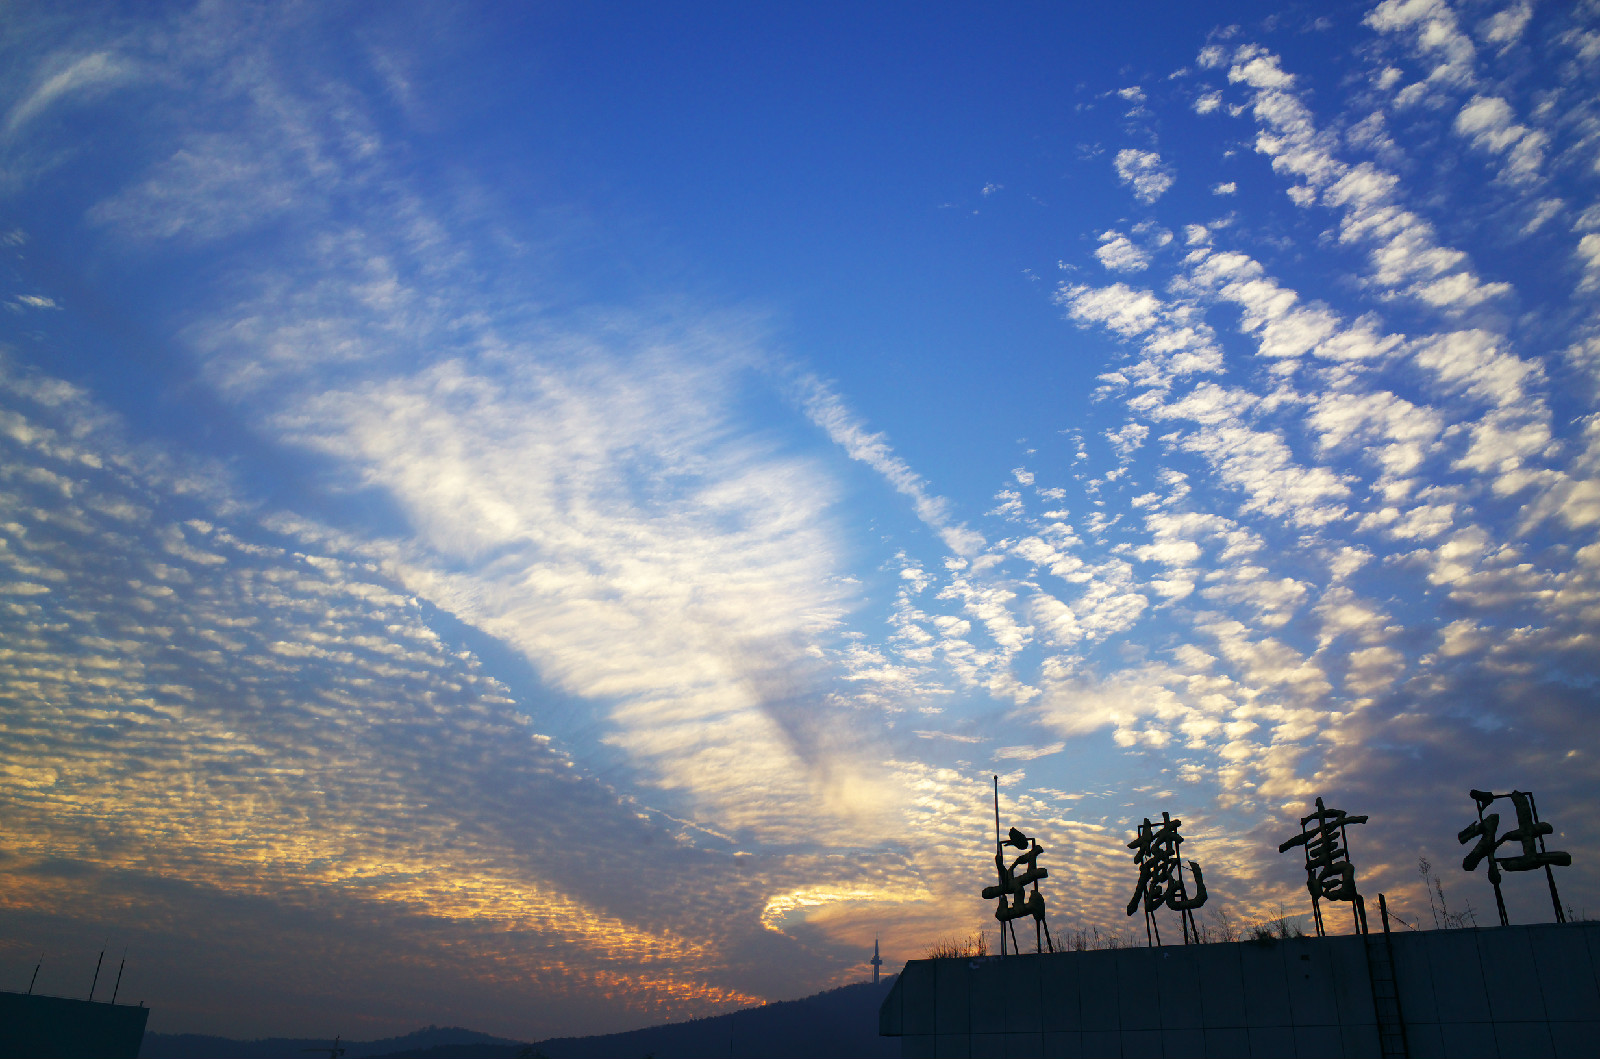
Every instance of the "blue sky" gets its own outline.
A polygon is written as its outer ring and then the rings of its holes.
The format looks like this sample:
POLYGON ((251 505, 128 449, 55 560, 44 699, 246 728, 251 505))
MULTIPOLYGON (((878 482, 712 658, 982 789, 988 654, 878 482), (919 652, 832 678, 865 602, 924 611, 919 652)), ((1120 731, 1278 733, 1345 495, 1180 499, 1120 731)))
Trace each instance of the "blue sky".
MULTIPOLYGON (((1181 818, 1217 910, 1243 922, 1305 910, 1300 868, 1276 850, 1315 797, 1373 819, 1352 837, 1363 890, 1431 925, 1416 862, 1434 864, 1453 908, 1492 909, 1488 884, 1457 869, 1472 787, 1533 789, 1575 864, 1558 878, 1574 909, 1594 906, 1595 632, 1600 619, 1600 319, 1600 11, 1593 6, 1386 0, 1376 5, 1082 12, 1066 6, 564 5, 481 7, 15 5, 7 10, 0 81, 0 184, 6 232, 0 371, 6 655, 0 661, 7 972, 18 986, 47 949, 41 988, 68 993, 104 938, 130 947, 129 994, 152 1004, 152 1030, 378 1036, 436 1021, 528 1038, 616 1029, 799 995, 862 977, 875 934, 891 963, 992 921, 982 901, 994 773, 1010 820, 1042 838, 1057 928, 1125 929, 1132 827, 1165 810, 1181 818)), ((1550 917, 1541 880, 1509 876, 1513 921, 1550 917)))

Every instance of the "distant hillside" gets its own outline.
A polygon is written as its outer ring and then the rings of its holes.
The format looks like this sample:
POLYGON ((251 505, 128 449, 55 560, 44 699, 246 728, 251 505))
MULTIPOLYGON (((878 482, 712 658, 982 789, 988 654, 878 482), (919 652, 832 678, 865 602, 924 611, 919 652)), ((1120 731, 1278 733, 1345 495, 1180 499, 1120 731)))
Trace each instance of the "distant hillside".
MULTIPOLYGON (((842 987, 799 1000, 774 1003, 709 1018, 606 1035, 547 1039, 532 1045, 459 1028, 427 1028, 404 1036, 366 1042, 342 1041, 346 1059, 510 1059, 534 1055, 555 1059, 704 1059, 727 1056, 736 1059, 888 1059, 899 1055, 899 1039, 878 1037, 878 1009, 894 983, 891 975, 876 986, 866 983, 842 987)), ((314 1048, 328 1049, 331 1040, 274 1038, 246 1041, 201 1035, 146 1033, 139 1059, 312 1059, 314 1048)))
MULTIPOLYGON (((254 1040, 240 1040, 197 1034, 167 1034, 146 1032, 139 1055, 140 1059, 316 1059, 310 1049, 321 1049, 325 1057, 332 1042, 331 1038, 269 1038, 254 1040)), ((488 1059, 503 1056, 516 1056, 527 1044, 457 1027, 429 1027, 402 1036, 365 1042, 341 1041, 341 1047, 346 1049, 344 1059, 370 1059, 380 1056, 438 1049, 458 1049, 440 1053, 465 1057, 467 1047, 500 1049, 483 1055, 488 1059)))
MULTIPOLYGON (((875 986, 869 983, 846 986, 799 1000, 774 1003, 680 1024, 668 1024, 622 1033, 576 1038, 556 1038, 536 1043, 535 1052, 552 1059, 697 1059, 726 1056, 735 1059, 863 1059, 898 1057, 899 1039, 878 1037, 878 1010, 893 984, 892 975, 875 986)), ((443 1059, 445 1052, 429 1053, 443 1059)))

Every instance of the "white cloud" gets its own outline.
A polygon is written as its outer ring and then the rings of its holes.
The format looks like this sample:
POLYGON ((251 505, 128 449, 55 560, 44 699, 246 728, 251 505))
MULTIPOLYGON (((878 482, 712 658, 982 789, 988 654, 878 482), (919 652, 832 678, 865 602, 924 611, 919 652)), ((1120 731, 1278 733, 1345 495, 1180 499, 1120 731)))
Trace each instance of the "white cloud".
POLYGON ((61 100, 70 96, 93 94, 131 76, 134 70, 126 60, 107 51, 98 51, 90 54, 71 57, 52 57, 46 66, 55 68, 53 72, 44 75, 30 94, 14 106, 6 117, 5 130, 8 136, 13 136, 35 117, 61 100))
POLYGON ((12 300, 15 306, 26 309, 60 309, 61 307, 51 298, 38 295, 18 295, 12 300))
POLYGON ((1438 410, 1417 405, 1384 390, 1360 394, 1331 389, 1316 399, 1306 422, 1319 436, 1319 444, 1324 450, 1359 444, 1368 459, 1380 466, 1387 476, 1398 478, 1415 473, 1438 443, 1446 424, 1438 410))
POLYGON ((1101 244, 1095 251, 1095 255, 1104 267, 1113 271, 1142 271, 1149 265, 1150 257, 1146 251, 1132 243, 1126 236, 1114 231, 1107 231, 1100 236, 1101 244))
POLYGON ((1120 179, 1133 188, 1136 197, 1146 203, 1154 203, 1173 185, 1174 176, 1170 166, 1164 164, 1158 152, 1128 148, 1120 150, 1115 157, 1114 166, 1120 179))
POLYGON ((303 440, 356 463, 366 481, 383 487, 407 512, 418 538, 390 561, 407 588, 520 649, 552 685, 607 705, 615 729, 608 738, 668 787, 683 789, 724 818, 763 834, 789 826, 773 810, 781 800, 800 797, 795 778, 825 774, 833 740, 817 727, 824 704, 792 681, 805 667, 803 646, 836 623, 849 596, 834 574, 827 480, 806 463, 773 459, 717 441, 722 413, 705 399, 723 389, 713 375, 660 355, 609 365, 593 352, 581 377, 564 377, 533 365, 488 377, 450 361, 410 377, 316 398, 308 409, 318 433, 303 440), (628 482, 645 468, 653 485, 642 493, 628 482), (767 781, 739 764, 761 760, 767 781))
POLYGON ((1191 306, 1164 302, 1149 290, 1137 290, 1119 282, 1103 288, 1064 284, 1057 290, 1056 301, 1067 308, 1069 317, 1080 323, 1097 323, 1124 337, 1142 336, 1142 359, 1121 372, 1123 378, 1141 387, 1165 388, 1185 376, 1218 372, 1222 366, 1222 354, 1211 331, 1191 306))
POLYGON ((1501 177, 1511 183, 1525 183, 1539 179, 1549 135, 1516 122, 1510 105, 1501 97, 1477 95, 1461 109, 1454 122, 1455 132, 1469 138, 1475 147, 1493 153, 1507 156, 1501 177))
POLYGON ((1575 254, 1583 269, 1583 277, 1580 283, 1580 290, 1591 290, 1600 288, 1600 233, 1590 233, 1581 237, 1575 250, 1575 254))
POLYGON ((1306 466, 1297 462, 1281 435, 1237 424, 1206 426, 1179 439, 1179 446, 1206 459, 1222 482, 1244 493, 1243 512, 1263 514, 1284 520, 1288 525, 1315 528, 1343 519, 1348 513, 1343 501, 1351 492, 1347 477, 1325 467, 1306 466))
POLYGON ((1542 411, 1542 402, 1530 399, 1529 388, 1543 381, 1544 371, 1537 362, 1526 360, 1503 350, 1506 341, 1501 337, 1480 328, 1441 334, 1419 341, 1413 355, 1416 363, 1432 372, 1442 385, 1452 391, 1466 394, 1501 408, 1525 406, 1536 412, 1542 411))
POLYGON ((1363 318, 1348 327, 1326 307, 1301 307, 1299 295, 1268 277, 1260 263, 1239 252, 1195 254, 1191 275, 1195 284, 1243 308, 1241 330, 1259 335, 1259 353, 1265 357, 1284 358, 1311 353, 1328 360, 1364 360, 1384 356, 1399 347, 1399 337, 1379 335, 1373 318, 1363 318))
POLYGON ((1060 753, 1066 746, 1065 742, 1058 741, 1047 745, 1039 746, 1014 746, 997 748, 993 753, 994 757, 1003 760, 1013 760, 1030 761, 1060 753))
POLYGON ((1141 423, 1130 422, 1115 431, 1106 431, 1104 435, 1111 444, 1119 460, 1125 460, 1131 457, 1142 445, 1149 432, 1149 427, 1141 423))
POLYGON ((1156 325, 1162 305, 1151 291, 1138 291, 1118 282, 1109 287, 1096 289, 1083 286, 1062 285, 1061 298, 1075 319, 1100 323, 1125 337, 1149 330, 1156 325))
MULTIPOLYGON (((1374 282, 1441 309, 1465 310, 1511 292, 1509 283, 1481 281, 1463 252, 1439 245, 1434 225, 1397 203, 1399 178, 1366 161, 1351 166, 1335 155, 1336 139, 1318 129, 1309 109, 1295 91, 1295 79, 1281 68, 1279 57, 1255 45, 1238 47, 1228 74, 1230 82, 1245 84, 1253 90, 1252 109, 1261 128, 1255 141, 1256 150, 1272 159, 1273 170, 1304 180, 1303 206, 1315 201, 1343 211, 1339 234, 1341 242, 1369 244, 1374 282)), ((1374 12, 1386 20, 1432 10, 1437 0, 1406 0, 1411 6, 1387 1, 1374 12)))
POLYGON ((1362 21, 1382 33, 1405 33, 1410 37, 1415 54, 1434 65, 1426 77, 1429 85, 1452 89, 1469 86, 1475 82, 1476 51, 1469 38, 1461 32, 1455 13, 1444 0, 1383 0, 1362 21))
POLYGON ((961 555, 974 555, 986 547, 982 536, 951 518, 948 501, 929 492, 923 480, 895 454, 883 434, 872 432, 844 406, 843 402, 814 378, 807 377, 799 381, 802 406, 808 416, 854 459, 863 462, 881 474, 897 491, 911 499, 916 515, 934 529, 953 551, 961 555))
POLYGON ((1519 0, 1478 24, 1477 31, 1480 38, 1489 43, 1510 46, 1520 39, 1532 15, 1532 5, 1526 0, 1519 0))

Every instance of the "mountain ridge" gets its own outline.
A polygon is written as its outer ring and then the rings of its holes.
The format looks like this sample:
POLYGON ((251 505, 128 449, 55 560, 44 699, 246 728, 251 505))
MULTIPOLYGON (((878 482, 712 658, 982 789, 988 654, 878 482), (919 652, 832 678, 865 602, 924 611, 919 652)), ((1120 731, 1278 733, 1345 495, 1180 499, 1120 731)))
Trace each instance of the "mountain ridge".
MULTIPOLYGON (((898 1039, 878 1037, 877 1012, 893 983, 892 974, 878 983, 854 983, 795 1000, 780 1001, 680 1023, 669 1023, 614 1033, 523 1042, 458 1027, 429 1026, 405 1035, 368 1041, 343 1041, 344 1059, 598 1059, 653 1057, 657 1059, 695 1059, 713 1055, 752 1059, 890 1057, 899 1055, 898 1039)), ((139 1059, 300 1059, 331 1048, 332 1039, 276 1037, 242 1040, 209 1035, 146 1033, 139 1059)))

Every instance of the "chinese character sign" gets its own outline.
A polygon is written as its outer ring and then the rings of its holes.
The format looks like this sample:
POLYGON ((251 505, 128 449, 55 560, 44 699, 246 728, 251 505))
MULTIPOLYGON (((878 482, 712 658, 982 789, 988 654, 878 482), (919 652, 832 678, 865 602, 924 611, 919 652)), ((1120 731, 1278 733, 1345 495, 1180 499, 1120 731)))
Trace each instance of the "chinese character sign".
POLYGON ((1017 950, 1014 921, 1030 915, 1035 921, 1036 950, 1041 952, 1047 943, 1053 953, 1053 944, 1045 917, 1045 902, 1038 886, 1039 881, 1048 877, 1048 870, 1039 866, 1038 860, 1043 851, 1039 843, 1013 826, 1004 840, 1000 835, 999 776, 994 776, 995 860, 998 884, 982 890, 983 899, 999 899, 994 917, 1000 922, 1000 953, 1005 956, 1007 933, 1011 938, 1013 950, 1017 950), (1006 851, 1008 846, 1022 852, 1008 863, 1006 851), (1032 893, 1027 889, 1031 883, 1032 893))
POLYGON ((1048 869, 1038 866, 1038 859, 1044 850, 1037 842, 1013 826, 1005 840, 997 842, 995 862, 999 884, 984 888, 981 895, 986 899, 998 899, 995 917, 1002 925, 1002 954, 1004 950, 1006 930, 1010 931, 1015 946, 1014 927, 1007 927, 1015 920, 1032 915, 1036 925, 1036 945, 1041 927, 1048 936, 1048 926, 1045 920, 1045 903, 1037 882, 1048 877, 1048 869), (1023 851, 1008 863, 1006 852, 1008 846, 1023 851), (1034 890, 1028 892, 1030 883, 1034 890))
POLYGON ((1503 795, 1473 789, 1470 793, 1476 804, 1479 819, 1460 831, 1458 839, 1461 844, 1477 839, 1462 861, 1463 869, 1473 872, 1481 861, 1488 861, 1487 875, 1494 889, 1501 925, 1509 925, 1501 889, 1502 871, 1528 871, 1544 868, 1557 921, 1566 922, 1551 866, 1571 866, 1571 854, 1545 849, 1544 836, 1554 833, 1553 825, 1539 820, 1535 799, 1531 792, 1516 791, 1503 795), (1510 800, 1518 826, 1503 834, 1499 834, 1500 813, 1484 811, 1500 799, 1510 800), (1513 842, 1521 852, 1510 856, 1499 856, 1498 847, 1513 842))
POLYGON ((1195 860, 1189 862, 1195 888, 1194 896, 1190 897, 1184 880, 1180 850, 1183 839, 1179 832, 1180 822, 1163 811, 1161 824, 1157 827, 1148 817, 1139 825, 1134 840, 1128 843, 1140 872, 1135 892, 1126 909, 1127 915, 1132 916, 1142 903, 1146 917, 1147 939, 1159 945, 1159 926, 1154 917, 1154 911, 1163 905, 1180 913, 1180 923, 1187 944, 1192 932, 1198 943, 1198 931, 1194 927, 1192 910, 1205 904, 1207 894, 1200 866, 1195 860))
POLYGON ((1298 846, 1303 846, 1306 860, 1307 886, 1312 898, 1314 919, 1318 937, 1326 934, 1320 907, 1320 900, 1351 902, 1358 933, 1367 933, 1363 900, 1357 891, 1353 866, 1350 862, 1345 828, 1350 825, 1366 823, 1367 815, 1351 816, 1342 810, 1326 808, 1323 799, 1318 797, 1314 813, 1301 819, 1302 832, 1279 845, 1280 854, 1298 846))

